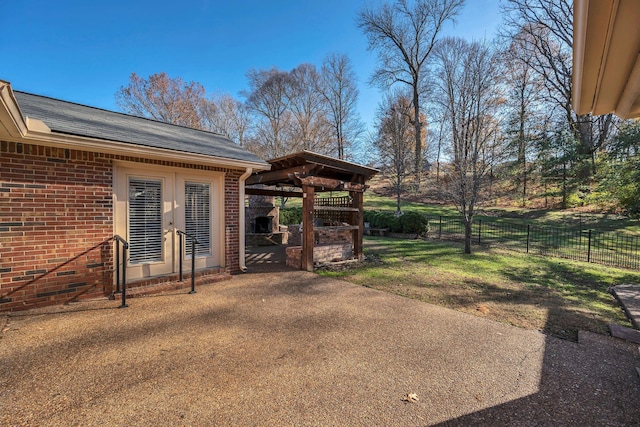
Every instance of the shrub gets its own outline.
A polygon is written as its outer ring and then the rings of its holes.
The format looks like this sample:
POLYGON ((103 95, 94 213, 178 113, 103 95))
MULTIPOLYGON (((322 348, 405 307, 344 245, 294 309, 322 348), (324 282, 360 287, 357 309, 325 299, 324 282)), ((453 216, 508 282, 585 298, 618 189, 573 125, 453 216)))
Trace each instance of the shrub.
POLYGON ((302 207, 292 207, 290 208, 286 208, 280 209, 280 225, 287 225, 300 224, 302 221, 302 207))
POLYGON ((417 212, 409 211, 398 217, 399 225, 403 233, 409 233, 422 234, 428 231, 428 225, 427 218, 423 215, 417 212))
POLYGON ((369 222, 371 228, 384 229, 389 229, 390 231, 394 231, 398 228, 397 223, 397 218, 393 212, 385 211, 364 211, 364 221, 369 222))
POLYGON ((369 223, 371 228, 387 229, 392 232, 421 234, 426 232, 428 223, 426 217, 420 213, 411 211, 405 212, 399 215, 394 212, 388 211, 364 211, 364 221, 369 223))

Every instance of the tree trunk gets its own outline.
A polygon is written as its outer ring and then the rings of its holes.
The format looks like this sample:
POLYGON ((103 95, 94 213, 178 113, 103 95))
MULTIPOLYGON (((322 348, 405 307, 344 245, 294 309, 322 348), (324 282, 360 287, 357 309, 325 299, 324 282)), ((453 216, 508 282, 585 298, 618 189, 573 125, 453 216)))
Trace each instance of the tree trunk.
POLYGON ((523 172, 523 179, 522 198, 522 207, 524 208, 526 205, 527 182, 527 168, 526 163, 525 161, 523 172))
POLYGON ((562 209, 566 209, 568 204, 567 183, 567 167, 566 162, 563 162, 562 177, 562 209))
POLYGON ((418 90, 419 88, 417 83, 414 83, 413 88, 414 125, 415 129, 415 171, 416 183, 418 190, 420 187, 421 176, 422 170, 422 138, 420 116, 419 94, 418 90))
POLYGON ((471 254, 472 229, 472 217, 467 218, 466 216, 464 219, 465 234, 464 253, 467 254, 471 254))

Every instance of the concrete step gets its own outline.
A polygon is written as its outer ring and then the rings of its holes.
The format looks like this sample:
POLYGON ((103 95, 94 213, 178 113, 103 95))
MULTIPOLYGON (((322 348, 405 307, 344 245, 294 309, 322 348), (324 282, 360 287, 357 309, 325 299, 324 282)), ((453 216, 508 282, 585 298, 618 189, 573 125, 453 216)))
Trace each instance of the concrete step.
MULTIPOLYGON (((138 285, 131 283, 127 285, 126 294, 127 298, 133 298, 156 294, 164 292, 179 290, 190 290, 191 286, 191 277, 185 277, 181 282, 174 278, 162 282, 144 285, 138 285)), ((199 286, 231 279, 231 274, 224 272, 213 272, 215 273, 206 274, 196 277, 195 284, 196 291, 199 286)), ((122 292, 116 292, 111 297, 116 300, 121 300, 122 296, 122 292)))
POLYGON ((622 307, 631 322, 636 329, 640 329, 640 284, 620 284, 622 285, 613 286, 610 290, 622 307))
POLYGON ((610 324, 609 327, 612 336, 619 338, 638 344, 640 344, 640 331, 638 330, 629 328, 615 324, 610 324))

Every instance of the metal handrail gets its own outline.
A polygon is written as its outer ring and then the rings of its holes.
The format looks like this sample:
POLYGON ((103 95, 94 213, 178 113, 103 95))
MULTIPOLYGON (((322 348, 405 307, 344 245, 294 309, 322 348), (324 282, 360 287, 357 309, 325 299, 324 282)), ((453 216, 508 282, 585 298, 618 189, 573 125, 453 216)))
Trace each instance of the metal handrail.
POLYGON ((196 237, 189 234, 181 230, 175 230, 179 236, 180 247, 179 249, 180 253, 179 260, 179 279, 182 283, 183 279, 183 263, 182 265, 184 246, 184 238, 191 238, 191 252, 192 256, 191 261, 191 291, 188 293, 192 294, 196 293, 195 288, 195 259, 196 255, 195 248, 196 244, 200 244, 196 237))
POLYGON ((127 252, 129 248, 129 243, 124 239, 118 235, 114 235, 113 239, 116 243, 115 263, 116 277, 116 292, 120 292, 120 245, 122 245, 123 254, 122 273, 122 296, 120 308, 128 307, 126 303, 126 274, 127 252))

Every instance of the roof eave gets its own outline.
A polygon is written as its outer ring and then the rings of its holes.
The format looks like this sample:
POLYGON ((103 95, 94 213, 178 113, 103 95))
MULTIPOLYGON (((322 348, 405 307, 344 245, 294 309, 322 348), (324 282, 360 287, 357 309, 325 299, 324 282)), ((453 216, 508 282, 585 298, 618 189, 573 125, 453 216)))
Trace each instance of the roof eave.
POLYGON ((11 138, 19 138, 27 132, 27 126, 14 95, 9 82, 0 80, 0 137, 11 138))
POLYGON ((189 163, 201 165, 258 170, 269 170, 271 165, 262 161, 257 162, 209 155, 185 152, 88 137, 54 132, 42 121, 30 118, 24 118, 9 82, 0 80, 0 136, 3 140, 26 143, 41 144, 62 148, 96 152, 100 153, 168 161, 189 163))
POLYGON ((633 0, 602 1, 574 0, 573 73, 572 107, 577 114, 590 114, 599 115, 613 112, 621 118, 637 118, 640 114, 640 32, 634 23, 640 18, 640 3, 633 0))
POLYGON ((113 155, 126 156, 149 159, 213 166, 222 166, 226 167, 259 170, 268 170, 271 166, 265 162, 256 162, 195 153, 191 153, 107 140, 52 132, 33 131, 29 130, 23 137, 23 142, 41 143, 62 148, 96 152, 113 155))

